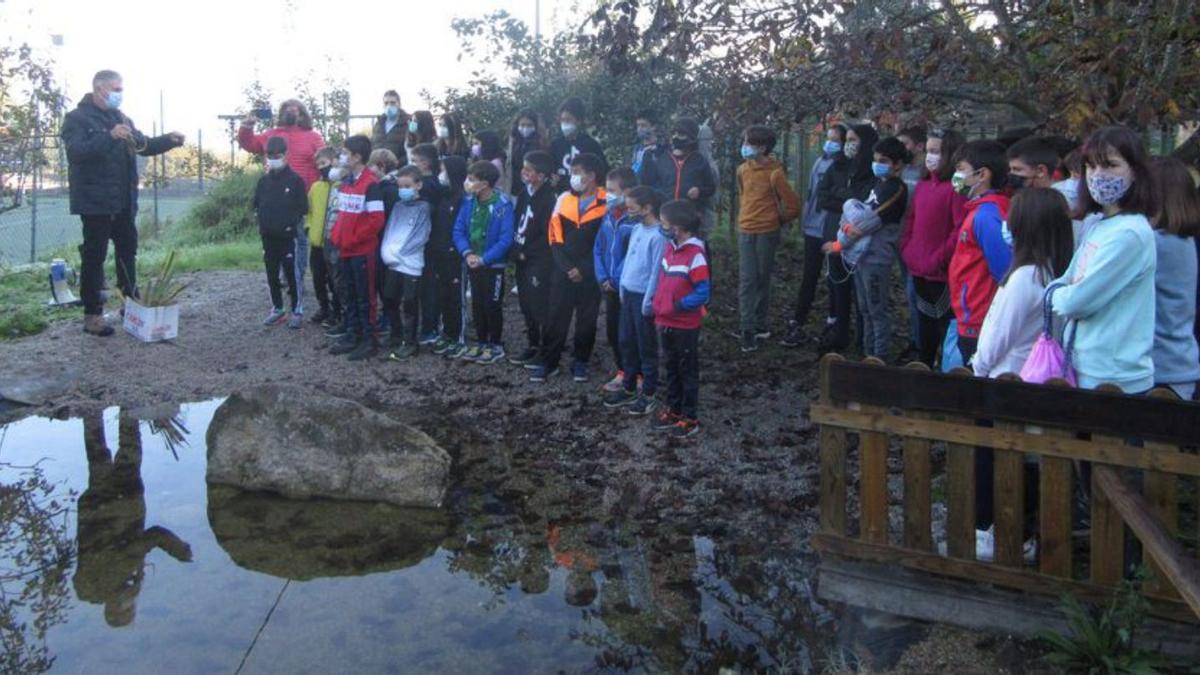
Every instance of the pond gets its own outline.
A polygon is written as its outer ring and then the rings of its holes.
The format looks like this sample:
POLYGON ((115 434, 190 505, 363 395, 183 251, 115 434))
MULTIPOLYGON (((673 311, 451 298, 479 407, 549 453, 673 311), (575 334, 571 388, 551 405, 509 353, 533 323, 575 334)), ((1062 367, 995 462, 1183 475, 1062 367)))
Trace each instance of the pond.
POLYGON ((803 566, 752 536, 699 536, 659 523, 590 520, 569 509, 557 516, 538 513, 539 503, 570 502, 543 496, 558 489, 545 474, 529 477, 530 491, 521 500, 487 491, 488 480, 458 466, 443 510, 421 510, 355 502, 297 501, 205 483, 205 430, 221 400, 184 405, 170 419, 140 420, 115 408, 82 421, 27 418, 0 429, 0 626, 5 652, 0 670, 127 673, 402 672, 711 671, 725 665, 785 671, 818 671, 835 638, 835 617, 815 599, 803 566))

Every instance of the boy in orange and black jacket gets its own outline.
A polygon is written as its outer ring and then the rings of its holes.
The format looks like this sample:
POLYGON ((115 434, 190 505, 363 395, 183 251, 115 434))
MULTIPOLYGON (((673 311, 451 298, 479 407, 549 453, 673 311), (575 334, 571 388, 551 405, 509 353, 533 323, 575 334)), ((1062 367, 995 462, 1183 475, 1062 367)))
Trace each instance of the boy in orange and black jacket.
POLYGON ((589 153, 582 153, 571 161, 570 192, 563 194, 550 221, 548 235, 554 266, 551 278, 549 330, 544 351, 530 378, 531 382, 542 382, 556 373, 573 317, 575 322, 572 376, 576 382, 586 382, 589 375, 588 363, 593 349, 600 301, 600 292, 595 276, 593 252, 598 229, 607 212, 605 191, 598 187, 605 178, 603 159, 589 153))

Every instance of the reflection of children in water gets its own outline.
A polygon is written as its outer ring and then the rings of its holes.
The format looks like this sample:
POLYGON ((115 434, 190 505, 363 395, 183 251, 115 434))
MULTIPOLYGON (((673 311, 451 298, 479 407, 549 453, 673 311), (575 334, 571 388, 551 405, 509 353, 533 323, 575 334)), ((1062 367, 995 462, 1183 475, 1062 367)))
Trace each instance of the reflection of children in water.
POLYGON ((191 561, 191 547, 168 530, 157 526, 145 529, 146 508, 143 483, 140 475, 142 456, 140 429, 137 420, 123 416, 119 419, 119 446, 115 457, 111 457, 106 442, 102 417, 98 414, 84 418, 84 438, 89 470, 88 487, 78 500, 78 562, 73 584, 79 598, 89 603, 104 604, 106 622, 112 626, 125 626, 133 621, 144 572, 145 558, 155 547, 160 548, 179 561, 191 561))
POLYGON ((566 543, 562 541, 562 531, 558 525, 550 524, 547 529, 547 544, 556 565, 569 570, 565 591, 565 600, 569 605, 583 607, 591 605, 599 591, 592 574, 599 568, 596 558, 583 549, 583 542, 566 543))

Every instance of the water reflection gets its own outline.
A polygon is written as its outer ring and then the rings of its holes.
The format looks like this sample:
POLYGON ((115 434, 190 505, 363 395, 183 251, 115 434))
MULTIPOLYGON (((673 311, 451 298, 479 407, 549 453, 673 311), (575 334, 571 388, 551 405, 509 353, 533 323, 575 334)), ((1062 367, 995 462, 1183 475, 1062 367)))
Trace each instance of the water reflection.
POLYGON ((78 560, 74 583, 75 592, 82 601, 104 605, 104 618, 111 627, 128 626, 135 619, 137 599, 142 587, 147 555, 157 547, 179 562, 191 562, 191 547, 170 530, 160 526, 145 527, 146 517, 145 490, 142 479, 142 443, 139 421, 125 415, 120 416, 118 450, 114 456, 107 446, 102 416, 96 413, 83 419, 84 444, 88 469, 87 488, 79 498, 77 518, 78 560))

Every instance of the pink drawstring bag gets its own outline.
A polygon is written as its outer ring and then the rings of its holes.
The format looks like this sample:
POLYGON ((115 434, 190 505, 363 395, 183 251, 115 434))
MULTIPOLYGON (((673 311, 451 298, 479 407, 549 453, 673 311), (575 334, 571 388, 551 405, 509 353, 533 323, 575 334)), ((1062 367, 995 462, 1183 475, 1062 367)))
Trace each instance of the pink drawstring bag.
POLYGON ((1076 375, 1071 365, 1070 354, 1074 339, 1074 331, 1072 331, 1070 341, 1065 349, 1053 335, 1052 293, 1063 285, 1053 284, 1046 290, 1043 301, 1044 326, 1029 355, 1019 374, 1022 380, 1028 383, 1042 384, 1052 379, 1063 379, 1073 387, 1077 386, 1076 375))

